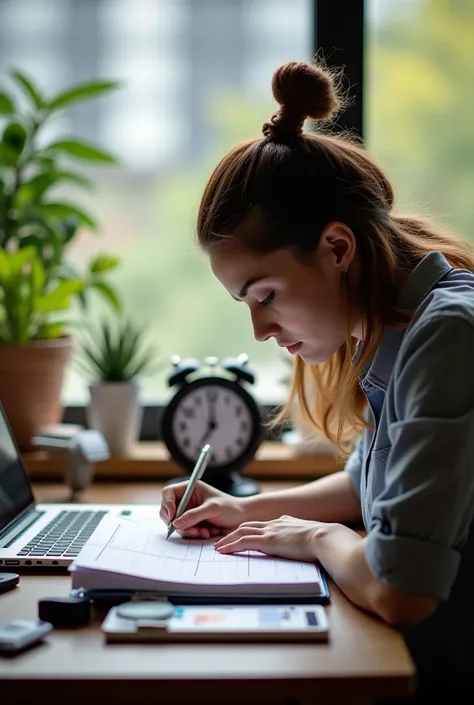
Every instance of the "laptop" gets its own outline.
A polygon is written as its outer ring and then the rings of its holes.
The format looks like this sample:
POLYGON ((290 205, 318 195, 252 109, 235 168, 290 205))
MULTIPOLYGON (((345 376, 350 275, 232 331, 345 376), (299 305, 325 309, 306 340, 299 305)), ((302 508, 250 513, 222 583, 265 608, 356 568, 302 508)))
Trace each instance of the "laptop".
POLYGON ((104 516, 108 515, 137 516, 159 516, 159 509, 157 505, 80 504, 37 504, 34 498, 31 483, 1 404, 0 405, 0 570, 12 569, 26 571, 30 569, 67 569, 104 516))

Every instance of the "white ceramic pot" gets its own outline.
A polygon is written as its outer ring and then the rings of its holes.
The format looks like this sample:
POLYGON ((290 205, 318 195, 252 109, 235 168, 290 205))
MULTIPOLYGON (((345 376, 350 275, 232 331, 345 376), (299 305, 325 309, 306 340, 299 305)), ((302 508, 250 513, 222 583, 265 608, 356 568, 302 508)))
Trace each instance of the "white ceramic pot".
POLYGON ((106 438, 111 455, 130 455, 134 444, 138 440, 142 417, 142 407, 140 401, 140 386, 137 380, 129 382, 100 382, 89 385, 90 401, 87 411, 87 419, 89 428, 99 431, 106 438))

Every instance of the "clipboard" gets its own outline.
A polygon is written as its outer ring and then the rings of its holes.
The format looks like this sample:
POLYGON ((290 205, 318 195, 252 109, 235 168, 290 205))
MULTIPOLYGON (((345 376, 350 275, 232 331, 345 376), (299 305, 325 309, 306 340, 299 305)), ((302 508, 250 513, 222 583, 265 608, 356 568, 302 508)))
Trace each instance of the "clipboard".
POLYGON ((94 589, 74 588, 70 590, 70 597, 76 597, 87 598, 95 604, 107 607, 120 604, 127 601, 136 600, 141 598, 146 599, 168 600, 171 604, 188 605, 244 605, 280 605, 285 604, 302 605, 311 604, 326 605, 330 603, 330 589, 328 584, 326 572, 321 568, 321 590, 318 594, 298 595, 287 595, 281 594, 268 596, 262 595, 245 596, 241 595, 225 595, 221 597, 216 594, 211 595, 185 594, 166 595, 155 590, 144 590, 94 589))

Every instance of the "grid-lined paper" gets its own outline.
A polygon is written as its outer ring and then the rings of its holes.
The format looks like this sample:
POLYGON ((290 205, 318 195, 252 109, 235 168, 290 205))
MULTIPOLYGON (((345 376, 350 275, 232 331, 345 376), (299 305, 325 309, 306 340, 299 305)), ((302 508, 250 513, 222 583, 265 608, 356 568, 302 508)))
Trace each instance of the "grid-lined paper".
POLYGON ((215 586, 216 590, 225 586, 232 586, 240 590, 246 586, 257 586, 270 592, 289 591, 298 593, 308 589, 315 594, 320 593, 320 574, 316 564, 275 558, 253 551, 236 554, 221 554, 213 548, 214 539, 206 540, 186 539, 175 533, 166 541, 166 526, 160 521, 139 520, 113 517, 105 517, 91 536, 72 566, 74 583, 78 581, 78 573, 122 574, 161 583, 191 586, 215 586))

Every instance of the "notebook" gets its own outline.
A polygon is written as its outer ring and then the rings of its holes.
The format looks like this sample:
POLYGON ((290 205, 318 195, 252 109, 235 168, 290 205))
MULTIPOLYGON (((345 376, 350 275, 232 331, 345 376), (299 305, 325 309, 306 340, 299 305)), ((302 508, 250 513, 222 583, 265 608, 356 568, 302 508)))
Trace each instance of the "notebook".
POLYGON ((111 517, 105 516, 69 568, 72 580, 72 589, 90 593, 96 591, 148 591, 171 598, 191 596, 209 602, 236 600, 241 601, 306 601, 327 602, 329 598, 328 588, 322 570, 318 564, 275 558, 253 551, 247 551, 236 554, 221 554, 213 548, 214 539, 207 540, 187 539, 176 533, 166 540, 166 525, 160 519, 111 517))

